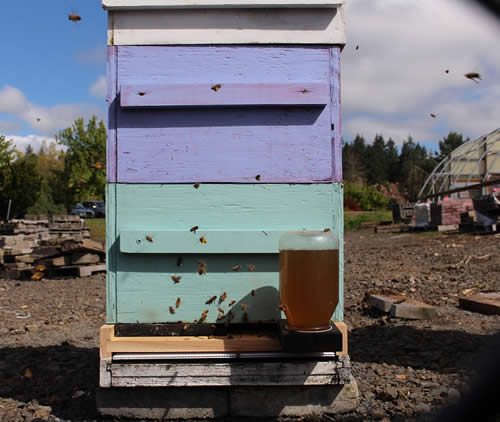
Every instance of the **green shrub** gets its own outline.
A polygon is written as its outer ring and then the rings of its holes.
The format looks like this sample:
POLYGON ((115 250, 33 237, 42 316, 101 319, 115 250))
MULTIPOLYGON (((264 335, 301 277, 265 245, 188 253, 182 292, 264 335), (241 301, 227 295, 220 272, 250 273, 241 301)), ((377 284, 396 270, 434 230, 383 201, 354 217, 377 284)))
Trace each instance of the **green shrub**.
POLYGON ((370 211, 389 208, 389 198, 385 197, 383 194, 373 187, 354 184, 346 184, 344 188, 344 204, 346 208, 356 210, 370 211))

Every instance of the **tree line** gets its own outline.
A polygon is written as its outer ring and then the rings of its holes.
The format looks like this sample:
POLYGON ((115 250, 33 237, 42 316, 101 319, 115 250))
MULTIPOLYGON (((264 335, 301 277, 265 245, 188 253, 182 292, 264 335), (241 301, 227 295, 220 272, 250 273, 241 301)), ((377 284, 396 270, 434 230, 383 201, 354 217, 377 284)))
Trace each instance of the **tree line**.
POLYGON ((451 132, 438 143, 439 150, 434 152, 417 143, 410 136, 398 147, 395 141, 390 138, 386 141, 382 135, 376 135, 372 143, 367 143, 362 135, 357 135, 354 140, 343 144, 343 161, 344 179, 346 183, 354 186, 363 187, 386 185, 390 183, 397 184, 400 193, 410 201, 415 201, 425 181, 437 164, 459 146, 469 139, 464 139, 462 134, 455 132, 451 132))
POLYGON ((105 170, 106 160, 106 128, 104 122, 93 117, 85 123, 83 119, 77 119, 72 126, 61 131, 56 136, 56 141, 49 144, 44 142, 37 152, 29 145, 24 152, 17 151, 11 141, 0 135, 0 219, 5 219, 10 201, 10 217, 20 218, 27 214, 65 214, 75 203, 91 199, 104 200, 106 177, 105 170))
MULTIPOLYGON (((81 118, 76 120, 72 126, 61 131, 56 136, 56 143, 43 143, 37 152, 29 145, 24 152, 17 151, 11 141, 0 135, 0 219, 5 219, 10 200, 10 217, 22 217, 26 214, 51 214, 66 213, 75 203, 87 200, 104 200, 106 177, 105 173, 106 159, 106 128, 103 121, 93 117, 86 122, 81 118)), ((386 141, 382 135, 376 135, 372 143, 368 143, 363 136, 358 135, 350 142, 343 142, 343 159, 346 200, 356 204, 361 209, 373 209, 388 206, 388 200, 380 191, 380 186, 396 183, 401 194, 411 201, 416 200, 419 191, 427 177, 440 160, 466 141, 460 133, 451 132, 439 142, 439 152, 432 152, 409 137, 399 146, 390 138, 386 141)))

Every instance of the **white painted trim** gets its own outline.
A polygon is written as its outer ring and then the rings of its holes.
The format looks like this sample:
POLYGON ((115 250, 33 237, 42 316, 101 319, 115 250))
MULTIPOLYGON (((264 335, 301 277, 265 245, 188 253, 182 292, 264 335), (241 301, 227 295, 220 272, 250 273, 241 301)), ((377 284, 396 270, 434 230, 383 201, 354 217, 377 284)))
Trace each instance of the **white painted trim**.
POLYGON ((232 9, 220 10, 209 9, 185 10, 129 11, 111 12, 108 40, 115 45, 150 45, 243 44, 319 44, 344 45, 346 41, 345 37, 343 9, 310 9, 232 9))
POLYGON ((152 9, 181 8, 179 9, 205 8, 324 8, 339 7, 343 4, 343 0, 102 0, 103 7, 108 10, 152 9))

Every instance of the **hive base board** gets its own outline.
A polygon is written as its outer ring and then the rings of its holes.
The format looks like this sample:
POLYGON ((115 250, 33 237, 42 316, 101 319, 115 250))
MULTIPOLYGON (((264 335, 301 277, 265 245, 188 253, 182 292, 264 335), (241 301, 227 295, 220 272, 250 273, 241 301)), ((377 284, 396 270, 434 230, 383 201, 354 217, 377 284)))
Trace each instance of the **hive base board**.
MULTIPOLYGON (((279 352, 283 349, 277 336, 246 334, 228 336, 177 336, 119 337, 115 335, 115 326, 106 324, 100 328, 100 358, 111 360, 113 353, 184 353, 223 352, 279 352)), ((342 322, 333 322, 342 335, 342 350, 330 350, 340 355, 348 355, 347 325, 342 322)))
POLYGON ((350 373, 349 380, 343 385, 286 386, 206 387, 177 387, 107 388, 99 389, 97 393, 97 407, 100 413, 107 416, 116 417, 162 420, 171 419, 210 419, 222 417, 299 417, 329 414, 339 414, 353 411, 359 403, 358 385, 350 373))

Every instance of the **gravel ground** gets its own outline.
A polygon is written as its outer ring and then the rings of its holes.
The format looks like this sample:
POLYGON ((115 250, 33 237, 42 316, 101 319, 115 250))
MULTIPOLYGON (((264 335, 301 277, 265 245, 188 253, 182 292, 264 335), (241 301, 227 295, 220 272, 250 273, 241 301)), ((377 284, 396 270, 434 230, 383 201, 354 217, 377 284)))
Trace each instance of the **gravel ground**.
MULTIPOLYGON (((374 234, 369 231, 356 231, 346 235, 346 318, 350 331, 350 352, 354 374, 359 384, 362 401, 357 411, 348 415, 322 418, 326 420, 403 420, 424 419, 468 393, 475 374, 474 367, 479 361, 478 354, 487 348, 500 328, 500 317, 471 313, 457 308, 458 297, 465 289, 500 290, 500 271, 499 236, 446 235, 433 233, 411 234, 374 234), (373 311, 366 305, 365 293, 376 291, 397 292, 438 307, 438 318, 431 321, 406 321, 393 319, 373 311)), ((67 420, 99 420, 95 410, 95 389, 98 384, 98 330, 104 319, 105 287, 103 275, 78 279, 48 280, 34 282, 0 281, 0 421, 67 420)))

